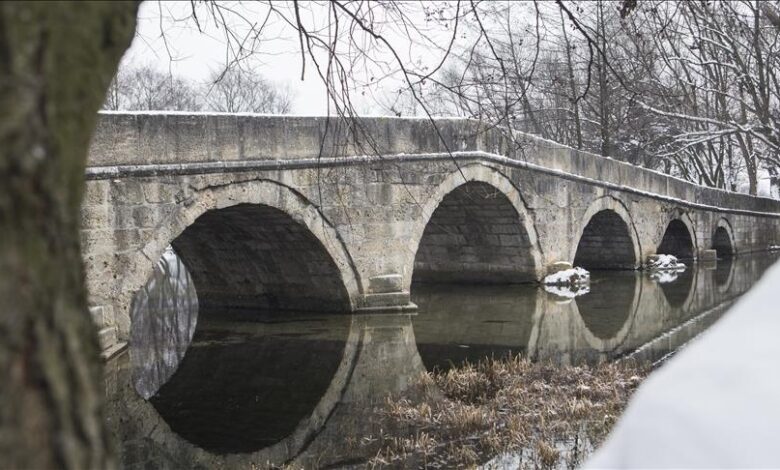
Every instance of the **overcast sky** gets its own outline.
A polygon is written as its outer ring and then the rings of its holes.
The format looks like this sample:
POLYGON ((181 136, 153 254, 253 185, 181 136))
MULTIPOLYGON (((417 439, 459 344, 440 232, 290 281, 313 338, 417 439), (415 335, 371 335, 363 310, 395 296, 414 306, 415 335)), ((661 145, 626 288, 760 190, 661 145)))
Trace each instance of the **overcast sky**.
MULTIPOLYGON (((191 4, 187 2, 147 2, 141 5, 136 36, 123 61, 123 66, 150 65, 194 81, 206 82, 213 70, 223 70, 226 62, 226 42, 223 29, 216 29, 206 6, 199 6, 198 20, 204 32, 199 32, 191 16, 191 4)), ((309 61, 305 76, 301 81, 301 57, 298 39, 293 29, 278 18, 270 21, 266 27, 260 49, 246 64, 270 80, 280 85, 288 84, 294 93, 293 114, 312 115, 326 115, 327 105, 325 87, 309 61)), ((386 103, 392 100, 392 92, 398 90, 400 77, 387 77, 381 85, 365 87, 353 93, 353 103, 360 114, 387 114, 387 110, 376 104, 374 97, 378 95, 388 95, 381 100, 386 103)), ((384 31, 409 63, 437 62, 444 50, 437 50, 436 41, 415 47, 404 31, 394 30, 390 26, 384 31)), ((302 10, 304 23, 313 29, 328 28, 327 4, 307 3, 302 10)), ((260 22, 266 17, 267 8, 261 3, 229 3, 224 3, 253 21, 260 22)), ((432 25, 434 31, 426 30, 435 40, 439 31, 435 23, 422 21, 417 17, 416 24, 432 25)), ((281 11, 292 12, 290 6, 276 1, 281 11)), ((247 25, 235 23, 235 29, 240 32, 247 25)), ((450 33, 441 29, 442 39, 450 33)), ((376 56, 382 58, 383 51, 375 51, 376 56)), ((366 71, 364 75, 380 75, 366 71)), ((385 50, 385 59, 391 61, 385 50)), ((426 5, 437 5, 432 2, 426 5)))

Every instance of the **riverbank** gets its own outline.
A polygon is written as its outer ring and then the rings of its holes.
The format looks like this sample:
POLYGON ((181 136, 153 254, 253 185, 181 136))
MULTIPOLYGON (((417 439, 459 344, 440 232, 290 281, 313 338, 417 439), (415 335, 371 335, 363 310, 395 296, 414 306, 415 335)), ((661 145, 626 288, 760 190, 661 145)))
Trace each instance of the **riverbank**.
POLYGON ((597 366, 559 366, 548 363, 536 363, 518 357, 503 359, 488 359, 476 364, 466 364, 444 371, 422 374, 411 393, 399 398, 389 398, 380 412, 382 433, 366 445, 376 451, 368 463, 369 467, 399 467, 420 466, 441 468, 487 466, 506 466, 510 461, 513 468, 573 468, 583 461, 606 436, 624 409, 630 396, 649 372, 648 368, 625 363, 607 363, 597 366))

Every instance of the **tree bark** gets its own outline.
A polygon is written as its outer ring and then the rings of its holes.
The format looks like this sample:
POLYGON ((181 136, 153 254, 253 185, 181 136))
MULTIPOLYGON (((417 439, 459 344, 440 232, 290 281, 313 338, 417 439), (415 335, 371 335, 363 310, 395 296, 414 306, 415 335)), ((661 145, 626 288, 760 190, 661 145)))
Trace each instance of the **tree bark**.
POLYGON ((88 145, 98 111, 122 55, 132 41, 138 4, 133 2, 0 2, 0 313, 0 457, 4 468, 109 468, 115 466, 102 417, 102 375, 95 329, 88 314, 79 244, 80 207, 88 145))

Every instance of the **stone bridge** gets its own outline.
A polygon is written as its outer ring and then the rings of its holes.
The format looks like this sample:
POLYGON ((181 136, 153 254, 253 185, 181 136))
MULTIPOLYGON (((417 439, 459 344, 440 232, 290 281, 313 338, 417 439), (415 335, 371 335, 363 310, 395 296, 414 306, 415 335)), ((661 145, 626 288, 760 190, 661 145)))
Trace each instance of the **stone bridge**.
POLYGON ((566 261, 591 269, 636 269, 648 255, 661 252, 692 259, 714 250, 719 257, 764 250, 780 243, 780 201, 701 187, 661 174, 522 134, 512 139, 475 121, 460 119, 363 118, 351 121, 325 118, 211 114, 103 113, 91 145, 83 210, 82 244, 93 315, 101 328, 101 339, 106 349, 128 337, 133 294, 146 282, 164 249, 171 244, 191 272, 202 309, 247 308, 364 312, 412 310, 409 293, 412 279, 476 283, 536 282, 553 262, 566 261))

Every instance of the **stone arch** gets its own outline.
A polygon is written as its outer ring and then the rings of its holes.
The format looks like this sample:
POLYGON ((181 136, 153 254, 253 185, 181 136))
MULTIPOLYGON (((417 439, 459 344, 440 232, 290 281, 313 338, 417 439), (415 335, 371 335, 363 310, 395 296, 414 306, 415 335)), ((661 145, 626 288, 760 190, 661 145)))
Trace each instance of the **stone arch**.
POLYGON ((421 223, 415 229, 409 260, 408 286, 413 274, 417 279, 478 283, 528 282, 539 280, 541 255, 534 223, 521 194, 511 180, 494 168, 480 164, 473 164, 452 172, 435 190, 422 207, 421 223))
POLYGON ((604 196, 592 202, 581 219, 581 224, 574 239, 578 242, 572 244, 570 258, 575 265, 590 269, 637 269, 641 264, 641 248, 636 228, 632 218, 625 205, 617 198, 610 196, 604 196))
POLYGON ((349 299, 338 269, 321 242, 306 227, 282 210, 260 204, 240 203, 232 206, 206 211, 173 240, 172 245, 187 267, 194 281, 201 311, 206 312, 215 308, 224 309, 350 311, 349 299))
POLYGON ((712 233, 711 248, 715 250, 718 258, 729 258, 734 256, 737 254, 736 245, 731 225, 725 218, 721 218, 716 225, 712 233))
POLYGON ((689 215, 678 210, 672 212, 666 221, 666 226, 656 252, 663 254, 671 254, 682 260, 695 260, 698 252, 695 227, 689 215))
MULTIPOLYGON (((248 239, 261 230, 258 218, 269 216, 279 224, 278 228, 298 237, 310 245, 320 248, 323 255, 317 259, 323 269, 328 268, 338 280, 342 291, 345 310, 354 310, 360 305, 361 293, 358 275, 348 251, 336 230, 313 203, 294 190, 284 185, 266 180, 259 180, 205 188, 194 193, 167 221, 161 224, 156 237, 146 244, 130 262, 131 279, 126 279, 118 300, 119 311, 128 317, 133 294, 142 287, 152 273, 155 262, 159 259, 166 247, 172 244, 184 261, 193 276, 199 295, 202 290, 203 283, 214 278, 203 274, 204 264, 210 261, 218 263, 217 259, 209 259, 208 254, 197 260, 176 245, 175 241, 191 227, 201 225, 200 235, 219 231, 219 222, 231 223, 230 235, 221 237, 222 244, 235 240, 241 240, 250 253, 263 253, 260 247, 247 247, 248 239), (197 275, 201 271, 200 284, 197 275)), ((204 243, 206 239, 200 236, 187 237, 183 244, 184 248, 204 243)), ((253 299, 248 296, 242 299, 248 305, 261 300, 262 292, 252 292, 257 295, 253 299)), ((243 267, 251 268, 253 273, 258 272, 260 266, 250 266, 244 261, 243 267)), ((274 306, 270 296, 266 296, 265 306, 274 306)), ((218 295, 215 291, 211 301, 217 301, 218 295)), ((227 268, 223 262, 221 269, 227 268)))

